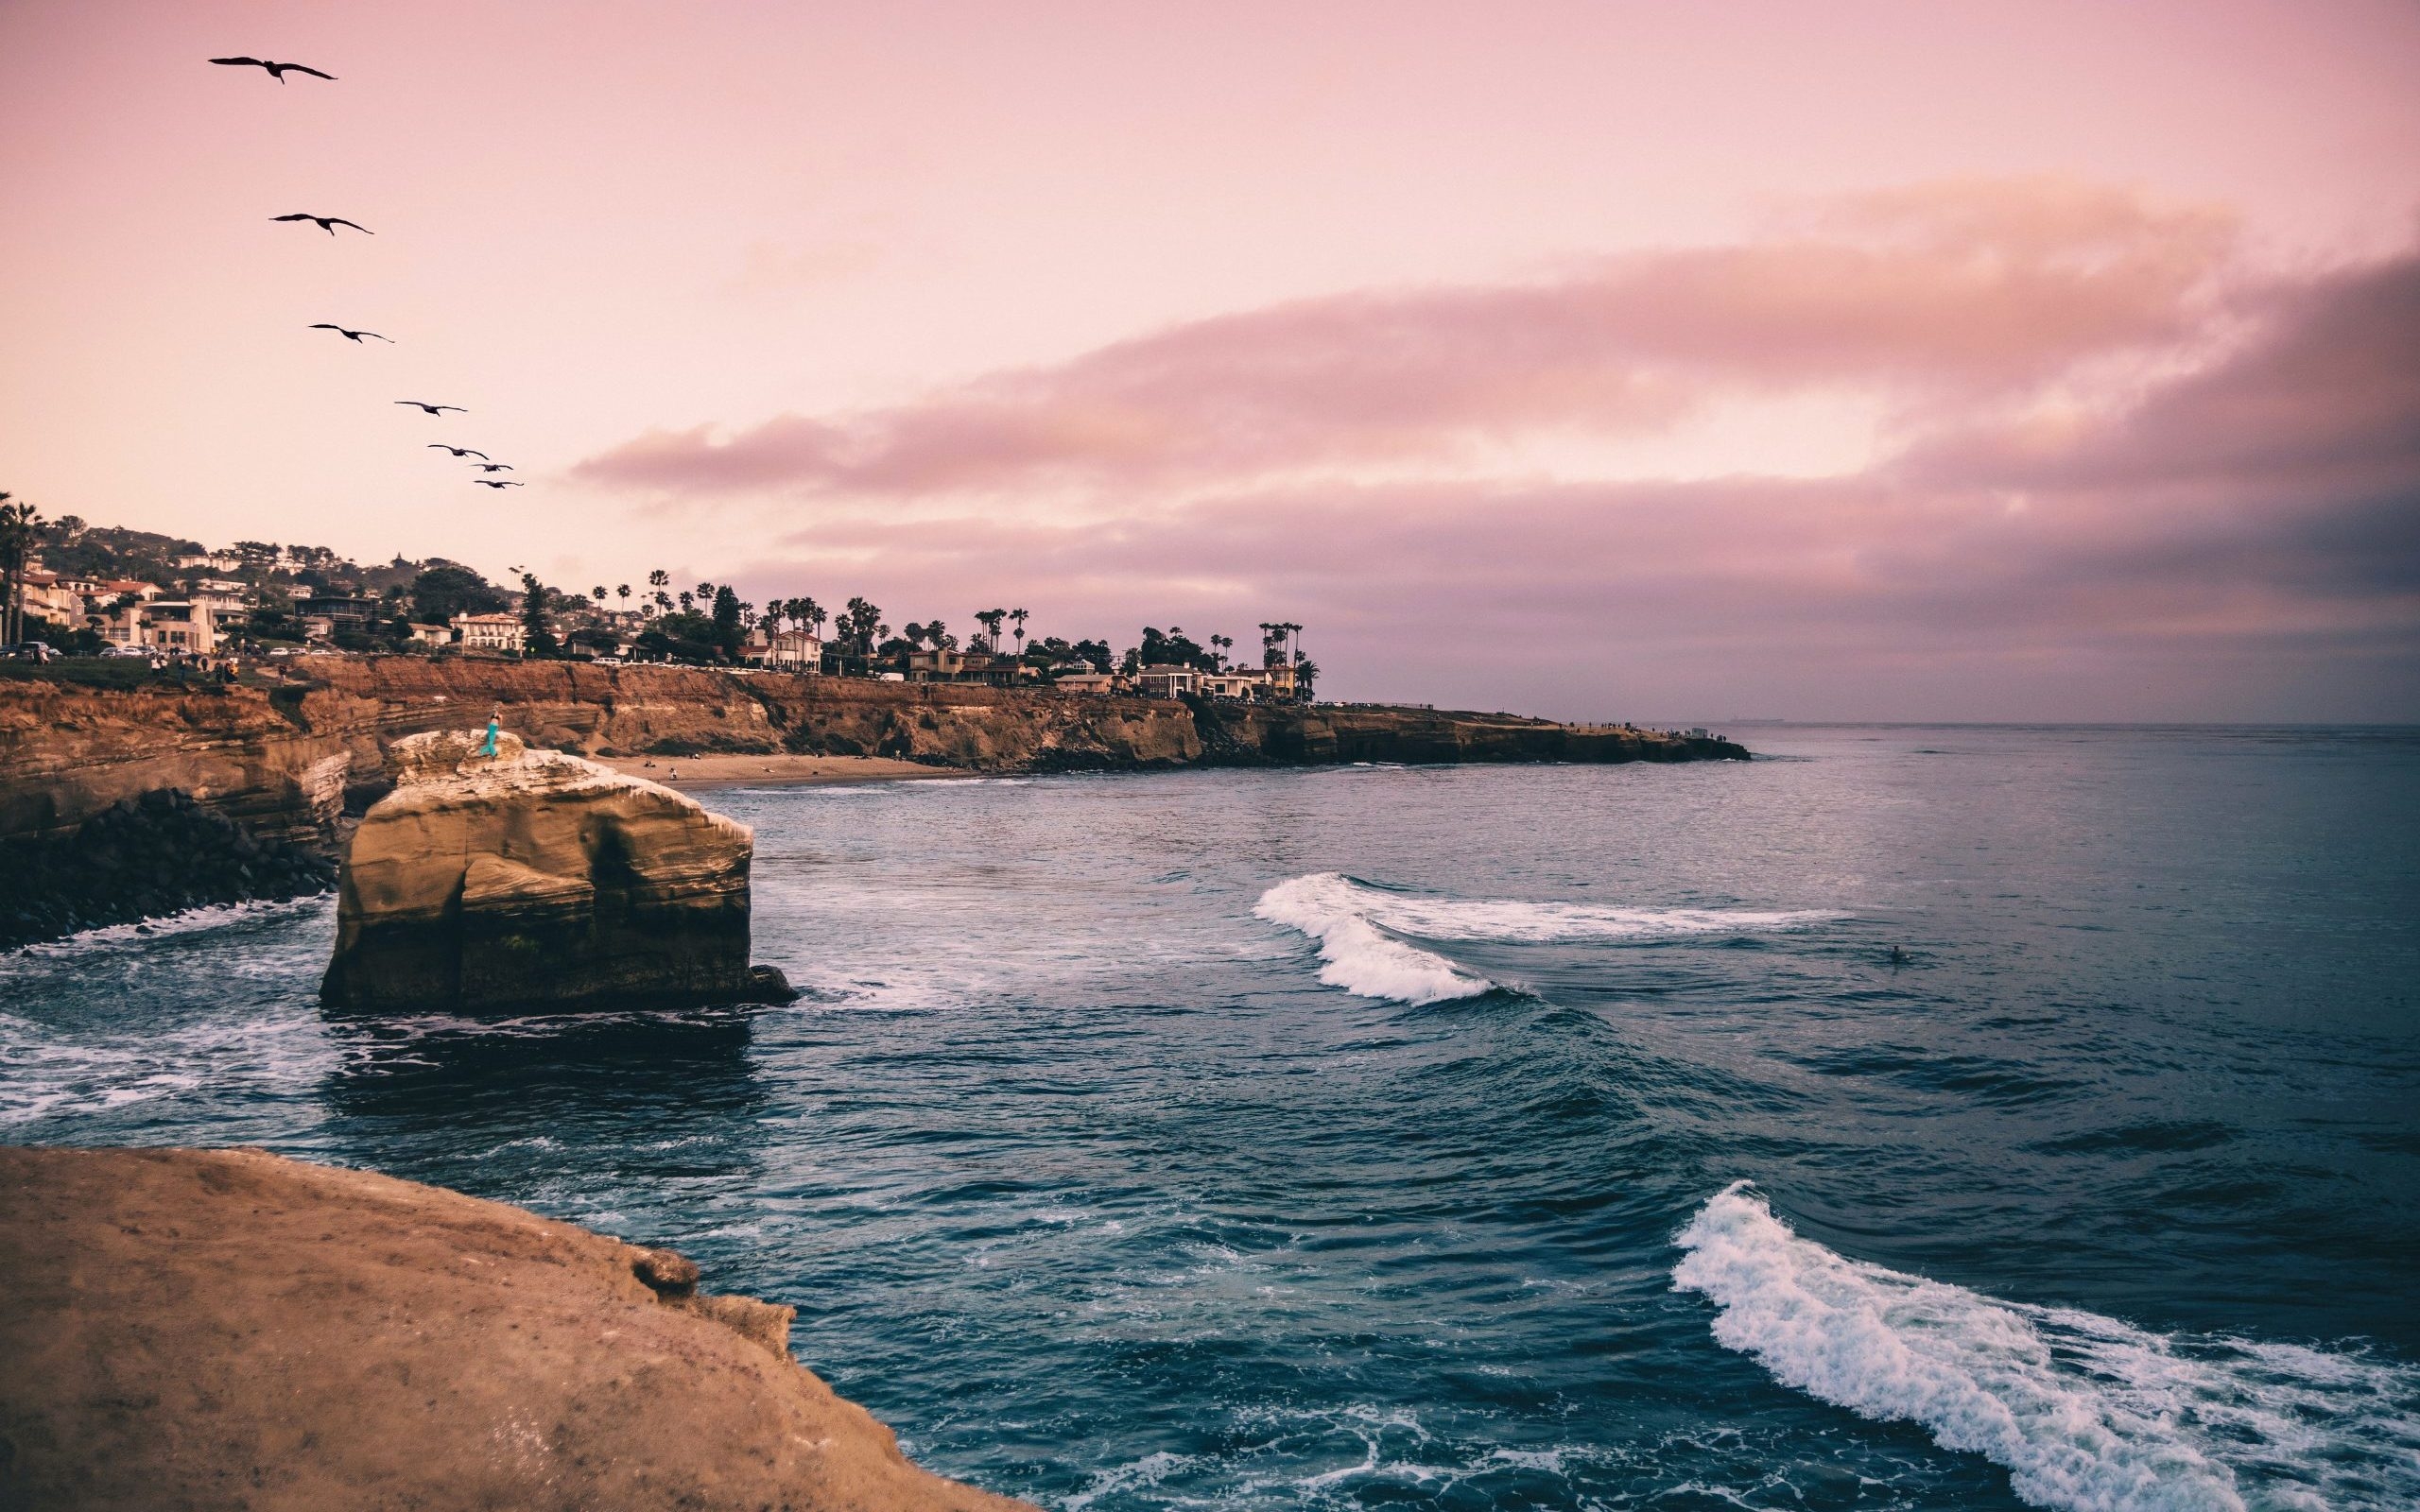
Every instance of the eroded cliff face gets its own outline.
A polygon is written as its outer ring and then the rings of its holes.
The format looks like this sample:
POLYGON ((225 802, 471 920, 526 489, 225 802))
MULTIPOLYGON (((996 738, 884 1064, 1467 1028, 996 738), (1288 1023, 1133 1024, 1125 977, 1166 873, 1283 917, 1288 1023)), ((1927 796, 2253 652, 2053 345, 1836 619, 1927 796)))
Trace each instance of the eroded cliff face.
POLYGON ((510 733, 487 755, 477 731, 435 731, 403 738, 389 753, 395 789, 369 810, 351 837, 341 876, 336 951, 321 989, 330 1006, 373 1011, 463 1011, 680 1006, 741 1001, 769 991, 771 982, 752 979, 749 963, 751 831, 672 790, 561 752, 530 749, 510 733))
POLYGON ((728 673, 688 668, 395 657, 311 659, 303 680, 271 687, 158 683, 119 691, 32 679, 0 680, 0 838, 68 830, 118 800, 164 788, 186 792, 266 835, 327 838, 350 800, 356 811, 385 788, 384 751, 408 734, 482 723, 492 710, 532 745, 594 755, 786 752, 884 756, 985 771, 1041 771, 1361 761, 1679 761, 1747 757, 1733 744, 1571 727, 1510 716, 1397 708, 1245 706, 959 686, 728 673))

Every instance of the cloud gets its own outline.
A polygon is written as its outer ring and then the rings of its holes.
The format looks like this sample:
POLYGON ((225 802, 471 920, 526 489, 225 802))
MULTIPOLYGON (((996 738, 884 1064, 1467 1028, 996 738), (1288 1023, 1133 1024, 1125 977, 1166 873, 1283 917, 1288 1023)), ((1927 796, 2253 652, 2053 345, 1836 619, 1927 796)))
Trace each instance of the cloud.
POLYGON ((842 416, 783 416, 727 436, 711 427, 648 433, 579 464, 576 474, 591 482, 689 495, 777 490, 793 497, 931 499, 956 495, 1148 490, 1155 503, 1289 475, 1481 466, 1528 438, 1613 438, 1664 431, 1714 404, 1809 390, 1849 389, 1875 395, 1894 412, 1927 413, 2025 390, 2100 356, 2174 346, 2203 333, 2213 286, 2234 244, 2231 222, 2208 211, 2157 208, 2122 193, 2034 180, 1940 186, 1838 204, 1793 232, 1766 241, 1602 258, 1533 282, 1338 295, 1197 321, 1100 349, 1061 365, 995 373, 892 407, 842 416))
POLYGON ((1585 714, 1734 709, 1943 717, 2420 717, 2420 252, 2293 279, 2245 272, 2223 216, 2156 209, 2124 195, 2039 184, 1926 189, 1815 209, 1768 242, 1626 256, 1527 284, 1341 296, 1202 321, 866 415, 785 418, 723 439, 704 431, 643 438, 585 464, 586 476, 672 496, 757 493, 796 523, 746 580, 869 593, 907 619, 1015 596, 1038 610, 1037 628, 1132 640, 1142 622, 1234 630, 1276 616, 1307 623, 1333 690, 1585 714), (1549 432, 1654 432, 1707 406, 1824 387, 1857 387, 1889 407, 1893 443, 1864 464, 1821 475, 1578 476, 1467 462, 1493 438, 1549 432), (1136 502, 1110 511, 1051 507, 1088 490, 1136 502))

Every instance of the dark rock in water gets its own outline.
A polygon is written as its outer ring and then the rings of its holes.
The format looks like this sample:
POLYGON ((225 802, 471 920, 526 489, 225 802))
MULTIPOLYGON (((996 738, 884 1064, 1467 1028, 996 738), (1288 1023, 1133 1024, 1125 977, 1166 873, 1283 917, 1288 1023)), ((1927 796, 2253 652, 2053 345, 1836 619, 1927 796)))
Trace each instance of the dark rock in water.
POLYGON ((106 925, 132 923, 198 907, 300 897, 326 891, 335 882, 335 866, 326 858, 283 840, 262 840, 232 819, 180 791, 162 790, 114 803, 66 834, 0 845, 0 951, 106 925))
POLYGON ((534 750, 505 735, 494 756, 475 755, 479 736, 465 731, 414 735, 392 747, 396 789, 366 813, 344 861, 336 953, 321 988, 328 1005, 360 1010, 527 1011, 788 1001, 786 983, 749 967, 751 831, 666 788, 560 752, 534 750))
POLYGON ((785 974, 777 968, 768 965, 755 965, 749 968, 748 989, 742 1002, 760 1005, 785 1005, 798 1001, 803 994, 788 983, 785 974))

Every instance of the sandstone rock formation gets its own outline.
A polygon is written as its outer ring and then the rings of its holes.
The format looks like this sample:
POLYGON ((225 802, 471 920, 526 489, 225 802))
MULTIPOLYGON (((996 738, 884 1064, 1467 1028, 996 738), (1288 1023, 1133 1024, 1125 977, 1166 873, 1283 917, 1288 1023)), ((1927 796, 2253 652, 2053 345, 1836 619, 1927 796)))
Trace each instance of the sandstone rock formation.
POLYGON ((406 737, 389 751, 394 790, 367 812, 351 840, 341 877, 337 947, 321 990, 330 1006, 377 1011, 497 1011, 672 1006, 786 997, 777 973, 749 967, 751 831, 675 791, 561 752, 528 749, 517 736, 502 734, 494 755, 479 755, 480 733, 444 730, 406 737))
POLYGON ((791 1509, 804 1512, 1032 1512, 1025 1505, 923 1471, 904 1459, 890 1431, 790 1358, 791 1308, 699 1291, 695 1264, 507 1206, 367 1173, 306 1165, 256 1151, 0 1149, 0 1267, 9 1278, 0 1344, 0 1506, 34 1512, 184 1508, 194 1512, 301 1512, 337 1507, 791 1509))

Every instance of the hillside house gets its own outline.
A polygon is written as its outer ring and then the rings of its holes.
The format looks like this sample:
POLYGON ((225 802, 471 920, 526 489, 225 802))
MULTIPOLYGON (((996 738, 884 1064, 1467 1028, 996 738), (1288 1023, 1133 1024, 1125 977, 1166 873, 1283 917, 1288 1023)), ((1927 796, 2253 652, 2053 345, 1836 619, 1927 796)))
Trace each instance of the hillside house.
POLYGON ((465 613, 454 616, 450 623, 458 644, 466 651, 520 654, 526 647, 526 629, 519 615, 511 613, 465 613))

